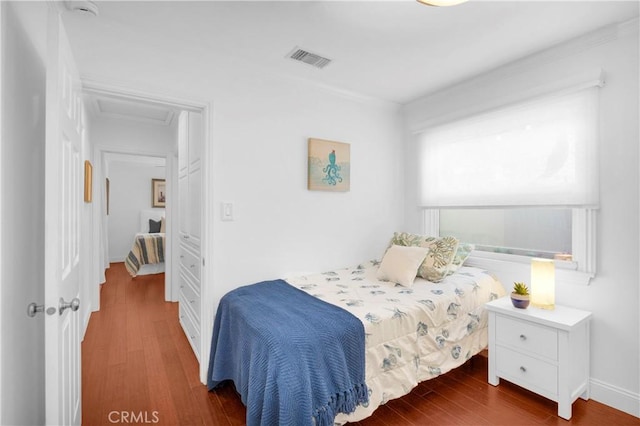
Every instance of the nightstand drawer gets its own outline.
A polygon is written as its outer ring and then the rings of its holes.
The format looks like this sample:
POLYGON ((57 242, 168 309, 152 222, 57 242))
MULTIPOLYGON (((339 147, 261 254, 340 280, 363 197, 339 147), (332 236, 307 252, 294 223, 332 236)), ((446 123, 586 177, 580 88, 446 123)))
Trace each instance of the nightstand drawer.
POLYGON ((557 396, 558 371, 557 366, 522 354, 498 345, 496 352, 497 375, 521 386, 556 400, 557 396))
POLYGON ((498 315, 496 319, 496 329, 497 343, 529 353, 543 356, 551 360, 558 360, 558 339, 557 330, 543 326, 503 316, 498 315))

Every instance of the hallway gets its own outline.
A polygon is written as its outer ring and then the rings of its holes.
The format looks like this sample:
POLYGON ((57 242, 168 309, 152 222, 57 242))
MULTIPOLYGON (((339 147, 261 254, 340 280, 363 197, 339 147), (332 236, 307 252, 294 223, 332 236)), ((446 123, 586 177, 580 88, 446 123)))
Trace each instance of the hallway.
POLYGON ((101 288, 101 310, 92 314, 82 347, 82 379, 83 425, 141 424, 178 425, 215 425, 244 424, 244 407, 232 391, 211 393, 198 381, 198 363, 178 322, 178 303, 164 302, 164 274, 141 276, 132 279, 125 270, 123 263, 114 263, 107 271, 107 281, 101 288))

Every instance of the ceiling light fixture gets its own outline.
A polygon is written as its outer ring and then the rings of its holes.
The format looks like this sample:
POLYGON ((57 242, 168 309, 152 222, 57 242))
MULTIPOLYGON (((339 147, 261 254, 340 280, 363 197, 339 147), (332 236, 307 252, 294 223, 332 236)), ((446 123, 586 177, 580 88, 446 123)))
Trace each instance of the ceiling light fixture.
POLYGON ((436 7, 445 6, 452 6, 460 4, 465 2, 468 0, 416 0, 420 3, 430 6, 438 6, 436 7))

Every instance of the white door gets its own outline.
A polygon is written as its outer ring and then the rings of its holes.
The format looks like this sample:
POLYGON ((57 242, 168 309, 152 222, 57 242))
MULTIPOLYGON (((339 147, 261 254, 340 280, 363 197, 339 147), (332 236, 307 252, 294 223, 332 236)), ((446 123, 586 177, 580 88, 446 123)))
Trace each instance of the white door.
POLYGON ((79 292, 79 279, 80 207, 83 200, 82 184, 84 180, 83 164, 81 164, 82 104, 80 80, 59 13, 50 6, 48 21, 46 100, 45 197, 45 305, 48 311, 45 317, 46 423, 57 425, 81 424, 81 400, 80 315, 77 311, 79 292))

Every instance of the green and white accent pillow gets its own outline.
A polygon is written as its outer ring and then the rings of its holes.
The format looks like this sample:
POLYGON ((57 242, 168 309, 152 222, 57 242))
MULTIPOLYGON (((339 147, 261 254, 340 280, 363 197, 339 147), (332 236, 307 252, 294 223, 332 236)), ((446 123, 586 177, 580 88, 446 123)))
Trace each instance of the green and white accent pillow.
POLYGON ((449 268, 455 257, 459 242, 455 237, 443 237, 439 238, 435 237, 417 235, 404 232, 396 232, 391 240, 389 247, 393 245, 420 247, 429 248, 428 254, 418 269, 419 276, 432 282, 441 282, 448 274, 449 268))
POLYGON ((463 264, 470 255, 475 248, 474 244, 460 242, 457 248, 456 253, 451 264, 448 269, 447 276, 451 275, 457 271, 463 264))

